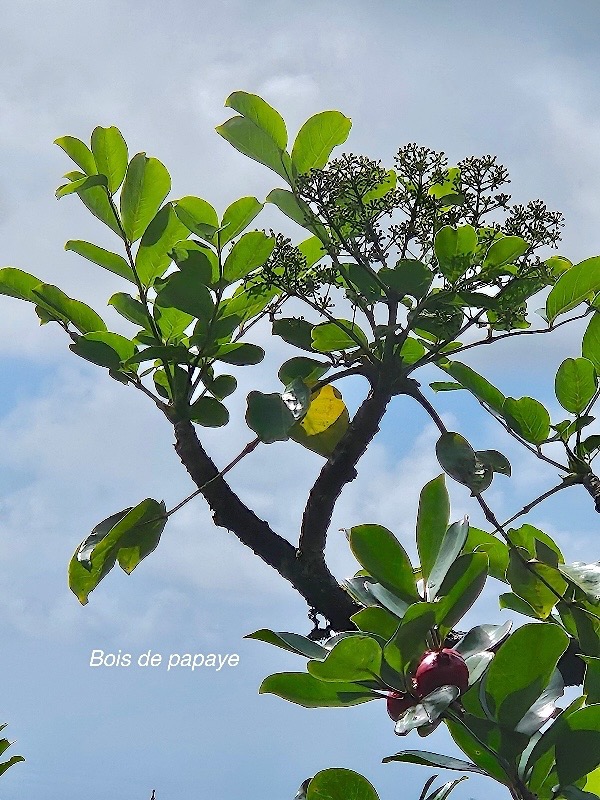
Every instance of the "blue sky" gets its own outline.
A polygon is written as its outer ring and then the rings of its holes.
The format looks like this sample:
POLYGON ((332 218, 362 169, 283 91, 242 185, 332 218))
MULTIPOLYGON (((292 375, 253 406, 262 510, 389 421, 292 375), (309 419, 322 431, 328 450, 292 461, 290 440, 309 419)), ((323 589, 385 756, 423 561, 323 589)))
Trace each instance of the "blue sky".
MULTIPOLYGON (((172 447, 172 432, 150 403, 71 354, 61 330, 38 326, 32 308, 0 297, 0 639, 2 643, 0 717, 27 761, 2 777, 2 800, 147 800, 155 787, 157 800, 190 800, 200 796, 254 800, 292 798, 301 780, 326 766, 348 766, 368 775, 384 799, 417 796, 429 772, 423 768, 380 764, 381 757, 418 743, 396 738, 381 703, 335 711, 305 710, 255 692, 266 673, 302 667, 299 658, 241 638, 259 627, 307 632, 306 609, 300 597, 224 530, 215 529, 201 500, 189 505, 170 520, 159 549, 131 576, 111 574, 82 609, 66 586, 66 565, 75 546, 99 520, 150 495, 173 506, 193 489, 172 447), (91 669, 87 664, 93 648, 114 652, 211 652, 240 654, 239 666, 218 672, 134 668, 91 669)), ((164 161, 173 176, 173 197, 196 193, 221 210, 240 195, 264 196, 275 185, 272 173, 243 158, 213 132, 228 115, 222 101, 236 88, 261 94, 284 114, 293 132, 313 112, 336 107, 354 120, 348 148, 390 162, 397 147, 411 140, 447 151, 450 160, 493 151, 510 169, 515 201, 540 197, 567 217, 561 252, 575 261, 600 253, 598 226, 600 171, 599 7, 595 0, 509 2, 469 1, 226 0, 218 4, 201 2, 22 0, 5 8, 0 36, 0 263, 25 269, 96 307, 116 331, 121 323, 105 305, 120 280, 62 250, 65 240, 79 237, 113 248, 114 241, 73 197, 57 203, 52 195, 68 165, 53 140, 66 133, 86 139, 96 125, 119 125, 134 153, 142 149, 164 161)), ((355 570, 338 528, 378 521, 393 528, 410 549, 420 486, 440 472, 432 452, 436 434, 418 409, 399 399, 335 512, 328 554, 339 578, 355 570)), ((306 492, 320 467, 320 459, 290 443, 259 449, 230 476, 233 487, 279 531, 294 540, 306 492)), ((464 396, 441 397, 446 420, 482 448, 498 447, 512 457, 515 479, 497 478, 488 500, 504 519, 556 477, 517 449, 464 396)), ((564 357, 579 355, 577 330, 542 339, 529 350, 507 343, 490 363, 486 352, 469 360, 510 394, 533 394, 554 409, 553 372, 564 357)), ((567 557, 597 560, 597 518, 584 491, 574 488, 567 501, 552 499, 529 519, 563 542, 567 557)), ((222 466, 252 437, 243 420, 245 394, 252 388, 274 391, 277 368, 290 353, 284 344, 274 341, 261 368, 238 372, 240 388, 230 401, 231 425, 205 435, 209 451, 222 466)), ((469 622, 502 622, 492 587, 469 622)), ((466 493, 452 483, 453 516, 481 520, 466 493)), ((505 794, 474 777, 456 791, 457 799, 505 794)), ((344 391, 353 408, 365 387, 352 383, 344 391)), ((434 737, 426 746, 454 753, 445 736, 434 737)), ((261 225, 286 226, 272 213, 258 219, 261 225)), ((269 342, 266 328, 253 341, 269 342)))

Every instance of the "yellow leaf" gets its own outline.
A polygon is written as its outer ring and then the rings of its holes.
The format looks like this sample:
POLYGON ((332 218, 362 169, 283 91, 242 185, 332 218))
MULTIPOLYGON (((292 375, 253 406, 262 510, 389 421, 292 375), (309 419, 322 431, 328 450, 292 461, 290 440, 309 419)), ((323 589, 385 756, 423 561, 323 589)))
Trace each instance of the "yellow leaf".
POLYGON ((312 399, 308 410, 303 419, 294 425, 290 432, 290 437, 305 447, 326 457, 330 455, 339 441, 345 433, 349 424, 349 414, 339 391, 330 385, 326 385, 316 393, 312 399))

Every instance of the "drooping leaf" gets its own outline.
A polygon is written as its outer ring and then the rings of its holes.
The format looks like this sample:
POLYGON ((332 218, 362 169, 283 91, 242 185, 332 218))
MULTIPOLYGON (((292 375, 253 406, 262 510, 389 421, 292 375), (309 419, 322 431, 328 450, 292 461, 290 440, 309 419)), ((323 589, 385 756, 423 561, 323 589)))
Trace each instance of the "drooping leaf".
POLYGON ((510 397, 505 400, 502 413, 509 426, 525 440, 536 445, 543 443, 550 435, 550 417, 545 407, 535 399, 528 397, 516 399, 510 397))
POLYGON ((556 701, 563 696, 565 687, 560 671, 556 669, 553 674, 548 685, 544 691, 522 718, 516 727, 516 731, 524 734, 530 737, 536 733, 552 718, 556 716, 557 712, 556 701))
POLYGON ((353 553, 359 562, 370 575, 391 591, 399 595, 401 599, 411 602, 419 600, 419 596, 416 589, 413 571, 408 555, 396 537, 386 528, 381 525, 359 525, 350 529, 349 537, 350 547, 353 553))
POLYGON ((344 143, 348 136, 352 125, 351 120, 338 111, 323 111, 313 116, 306 121, 298 133, 294 143, 291 156, 293 164, 299 174, 307 173, 312 169, 322 169, 328 161, 333 148, 344 143))
POLYGON ((422 576, 427 579, 435 562, 448 526, 450 510, 449 496, 445 484, 445 476, 442 474, 425 485, 420 494, 416 532, 417 544, 421 565, 422 576))
POLYGON ((141 302, 126 293, 120 292, 112 295, 108 301, 108 305, 113 306, 118 312, 122 316, 137 325, 143 328, 149 328, 149 322, 145 307, 141 302))
POLYGON ((135 346, 133 342, 120 334, 106 331, 87 333, 79 338, 68 347, 76 354, 100 366, 113 370, 118 371, 122 362, 132 357, 135 352, 135 346))
POLYGON ((65 250, 70 250, 129 281, 135 283, 132 269, 123 257, 117 254, 106 250, 96 245, 80 240, 68 240, 65 245, 65 250))
POLYGON ((347 683, 322 681, 307 673, 278 673, 265 678, 259 690, 260 694, 271 693, 289 701, 308 708, 350 706, 370 701, 379 697, 376 693, 356 683, 348 682, 347 683))
POLYGON ((546 316, 551 324, 559 315, 576 307, 588 297, 600 290, 600 256, 587 259, 564 272, 553 287, 546 300, 546 316))
POLYGON ((312 779, 308 785, 306 796, 306 800, 380 800, 375 789, 369 781, 361 775, 349 769, 337 768, 330 768, 317 773, 312 779))
POLYGON ((223 277, 228 283, 232 283, 244 277, 257 268, 265 264, 275 247, 275 237, 269 237, 261 231, 254 231, 242 235, 234 245, 224 262, 223 277))
POLYGON ((411 708, 397 721, 394 731, 397 735, 404 736, 416 728, 433 723, 442 716, 448 707, 456 700, 460 693, 459 687, 447 685, 436 689, 415 706, 411 708))
POLYGON ((515 727, 542 693, 548 684, 560 657, 568 646, 568 637, 557 625, 546 623, 529 623, 517 629, 503 644, 488 669, 485 685, 485 695, 488 706, 498 722, 510 728, 515 727))
POLYGON ((249 427, 260 437, 261 441, 267 444, 279 441, 286 441, 289 437, 289 432, 295 421, 294 415, 283 401, 279 393, 265 394, 258 391, 253 391, 248 394, 247 402, 246 421, 249 427))
POLYGON ((597 378, 593 363, 586 358, 568 359, 562 362, 556 374, 555 385, 555 391, 557 399, 565 410, 573 414, 580 414, 586 407, 596 392, 597 378))
POLYGON ((171 178, 166 168, 157 158, 149 158, 142 152, 133 157, 129 164, 120 196, 120 205, 123 227, 130 242, 134 242, 141 238, 161 206, 171 187, 171 178))
POLYGON ((172 204, 167 203, 156 214, 143 233, 135 259, 136 272, 143 286, 150 286, 156 278, 162 276, 171 262, 170 252, 175 244, 186 238, 189 234, 188 228, 180 221, 173 209, 172 204))
POLYGON ((452 770, 473 772, 486 775, 488 774, 484 770, 469 762, 452 757, 420 750, 410 750, 400 752, 392 756, 385 757, 382 763, 388 763, 396 761, 452 770))
POLYGON ((319 233, 325 240, 327 236, 326 230, 316 217, 308 205, 302 199, 297 197, 290 191, 282 189, 273 189, 266 198, 265 202, 273 204, 279 208, 285 215, 302 227, 314 233, 319 233))
POLYGON ((119 129, 113 126, 106 128, 96 126, 91 136, 91 147, 98 173, 105 175, 108 180, 108 188, 111 194, 115 193, 121 185, 125 176, 128 162, 128 152, 126 143, 119 129))
POLYGON ((107 518, 95 528, 87 539, 82 542, 71 560, 69 567, 69 585, 83 606, 87 603, 89 595, 118 561, 123 570, 129 574, 140 562, 156 548, 167 520, 165 503, 148 498, 134 507, 107 518))
POLYGON ((107 331, 106 325, 100 316, 91 308, 82 302, 68 297, 58 287, 41 283, 33 291, 33 295, 37 298, 37 302, 56 313, 60 317, 69 321, 83 334, 95 331, 107 331))
POLYGON ((16 268, 10 267, 0 268, 0 294, 35 303, 39 303, 39 298, 35 295, 34 290, 41 285, 40 279, 28 273, 16 268))

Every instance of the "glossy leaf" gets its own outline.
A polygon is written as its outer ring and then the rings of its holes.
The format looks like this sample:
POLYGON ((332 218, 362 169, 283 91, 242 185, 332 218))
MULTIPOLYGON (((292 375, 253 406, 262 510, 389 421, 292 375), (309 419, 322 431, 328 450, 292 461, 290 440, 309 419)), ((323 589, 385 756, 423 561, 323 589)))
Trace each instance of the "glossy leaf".
POLYGON ((461 750, 479 767, 492 777, 501 783, 507 784, 509 780, 493 750, 493 743, 486 741, 492 737, 487 733, 495 726, 487 720, 478 720, 471 716, 466 716, 465 721, 469 727, 468 728, 451 720, 446 723, 452 738, 461 750), (472 728, 477 728, 477 733, 473 732, 472 728))
POLYGON ((505 475, 510 477, 512 471, 510 462, 503 454, 495 450, 486 450, 482 451, 475 451, 477 459, 494 472, 505 475))
POLYGON ((382 663, 382 652, 381 648, 375 639, 367 635, 358 635, 345 638, 335 644, 327 656, 325 660, 309 660, 307 667, 309 674, 320 680, 331 682, 348 682, 376 680, 380 672, 382 663))
POLYGON ((469 390, 477 399, 482 401, 493 410, 501 414, 505 400, 504 395, 486 379, 471 368, 460 362, 454 361, 442 364, 443 368, 465 388, 469 390))
POLYGON ((171 180, 168 172, 164 165, 156 158, 149 158, 142 152, 133 157, 129 164, 120 196, 120 204, 123 227, 130 242, 135 242, 141 237, 155 216, 171 188, 171 180))
POLYGON ((356 683, 332 682, 322 681, 307 673, 278 673, 265 678, 259 690, 260 694, 274 694, 286 700, 308 708, 350 706, 370 701, 379 697, 376 693, 356 683))
POLYGON ((560 565, 559 569, 567 578, 578 586, 587 596, 593 604, 600 604, 600 562, 586 564, 582 562, 574 562, 573 564, 567 565, 560 565))
POLYGON ((221 223, 221 229, 218 236, 220 246, 222 247, 245 230, 260 212, 264 206, 254 197, 243 197, 233 202, 225 211, 221 223))
POLYGON ((431 270, 420 261, 408 259, 400 259, 393 269, 385 267, 378 271, 378 278, 387 286, 402 297, 408 295, 418 300, 422 299, 427 294, 433 278, 431 270))
POLYGON ((254 231, 243 235, 233 246, 225 261, 223 271, 223 277, 228 283, 232 283, 244 277, 257 268, 265 264, 275 247, 275 237, 269 237, 261 231, 254 231))
POLYGON ((413 668, 417 659, 421 657, 426 649, 426 638, 436 623, 436 613, 433 604, 418 602, 408 608, 398 628, 384 649, 385 661, 397 672, 401 674, 407 672, 413 668))
POLYGON ((502 625, 480 625, 473 628, 466 634, 454 648, 466 659, 481 652, 494 649, 507 638, 512 628, 512 622, 508 621, 502 625))
POLYGON ((422 699, 420 703, 410 709, 397 721, 394 731, 397 735, 404 736, 416 728, 433 723, 442 716, 449 706, 456 700, 460 693, 458 687, 454 686, 444 686, 437 689, 426 697, 422 699))
POLYGON ((472 606, 483 590, 487 576, 488 561, 486 553, 477 553, 463 554, 451 564, 437 595, 437 603, 439 603, 438 618, 439 625, 444 635, 457 624, 472 606))
POLYGON ((312 337, 313 349, 322 352, 342 351, 359 347, 368 348, 368 341, 364 333, 357 324, 350 321, 340 319, 335 322, 328 322, 317 325, 312 329, 312 337))
POLYGON ((506 573, 506 577, 515 593, 529 604, 536 612, 541 619, 547 618, 550 614, 557 601, 556 594, 551 591, 546 584, 552 586, 557 593, 561 595, 566 591, 567 584, 559 571, 545 564, 533 560, 529 561, 527 552, 518 547, 517 551, 511 550, 509 558, 509 565, 506 573), (525 566, 522 560, 528 561, 529 569, 525 566), (537 578, 539 575, 545 582, 537 578))
POLYGON ((293 165, 299 174, 307 173, 312 169, 322 169, 328 161, 333 148, 344 143, 348 137, 352 125, 351 120, 338 111, 323 111, 313 116, 306 121, 298 133, 294 143, 291 155, 293 165))
POLYGON ((277 441, 286 441, 289 437, 289 432, 295 421, 294 416, 282 399, 279 393, 265 394, 257 391, 253 391, 248 394, 247 402, 246 421, 249 427, 260 437, 261 441, 267 444, 277 441))
POLYGON ((592 362, 596 370, 597 374, 600 374, 600 311, 595 311, 590 320, 583 337, 582 344, 582 356, 592 362))
POLYGON ((595 394, 597 381, 595 369, 593 363, 585 358, 569 358, 562 362, 557 372, 555 382, 555 391, 557 399, 565 410, 573 414, 580 414, 586 407, 595 394))
POLYGON ((69 136, 65 136, 56 139, 54 142, 83 170, 86 175, 92 175, 97 173, 96 161, 92 152, 83 142, 75 137, 69 136))
POLYGON ((267 629, 262 629, 247 635, 243 638, 262 641, 292 652, 314 659, 323 659, 328 655, 328 651, 323 647, 312 640, 294 633, 280 632, 274 632, 267 629))
POLYGON ((452 770, 472 772, 487 775, 485 771, 473 764, 463 760, 452 757, 420 750, 407 750, 384 758, 382 763, 388 763, 396 761, 404 763, 409 763, 452 770))
POLYGON ((457 433, 447 432, 441 435, 436 444, 436 455, 440 464, 446 473, 455 480, 469 487, 474 494, 482 492, 490 485, 494 472, 480 460, 471 446, 464 437, 457 433))
POLYGON ((108 180, 108 188, 111 194, 118 190, 125 176, 128 162, 128 152, 126 143, 119 129, 112 126, 107 128, 96 127, 91 136, 91 147, 98 173, 106 176, 108 180))
POLYGON ((586 667, 583 692, 586 696, 586 704, 595 704, 600 703, 600 657, 584 656, 583 659, 586 663, 586 667))
POLYGON ((500 648, 488 670, 485 685, 485 695, 488 706, 499 723, 510 728, 515 727, 542 693, 548 684, 560 657, 568 646, 568 637, 557 625, 546 623, 531 623, 518 628, 500 648))
POLYGON ((398 618, 383 608, 376 606, 372 606, 367 608, 363 608, 352 616, 351 619, 358 629, 367 633, 373 633, 381 637, 387 641, 393 636, 397 629, 399 624, 398 618))
POLYGON ((123 257, 115 253, 106 250, 96 245, 80 240, 68 240, 65 245, 65 250, 70 250, 129 281, 135 284, 135 281, 131 267, 123 257))
POLYGON ((556 701, 563 696, 565 687, 561 674, 557 668, 553 674, 548 685, 540 696, 526 713, 517 725, 515 730, 530 737, 537 732, 552 718, 556 716, 557 712, 556 701))
POLYGON ((196 400, 189 408, 189 419, 205 427, 220 427, 226 425, 229 421, 229 412, 225 406, 218 400, 212 397, 204 396, 196 400))
POLYGON ((261 347, 250 343, 242 342, 233 342, 235 343, 221 345, 215 353, 215 359, 237 366, 242 366, 255 365, 263 360, 265 353, 261 347))
POLYGON ((489 575, 499 580, 505 581, 505 575, 509 560, 509 550, 506 544, 498 538, 487 532, 469 525, 469 532, 464 548, 465 552, 481 551, 487 553, 489 560, 489 575))
POLYGON ((464 518, 461 522, 453 523, 447 530, 443 538, 434 564, 426 581, 426 599, 434 601, 450 568, 459 556, 467 539, 469 527, 468 519, 464 518))
POLYGON ((179 219, 173 209, 172 204, 167 203, 156 214, 144 232, 136 255, 135 262, 136 271, 141 282, 145 286, 150 286, 156 278, 162 276, 171 263, 170 252, 175 245, 189 235, 188 229, 179 219))
POLYGON ((340 768, 331 768, 317 773, 312 779, 308 785, 306 796, 306 800, 379 800, 379 796, 370 782, 361 775, 351 770, 340 768))
POLYGON ((566 720, 566 724, 559 734, 556 744, 556 766, 560 784, 566 786, 574 783, 587 775, 600 766, 600 705, 591 705, 573 712, 566 720))
POLYGON ((576 307, 592 294, 600 291, 600 256, 587 259, 571 268, 562 274, 551 290, 546 301, 546 316, 551 324, 560 315, 576 307))
POLYGON ((420 600, 416 589, 413 571, 408 555, 396 537, 385 527, 373 524, 356 526, 350 529, 349 537, 350 547, 355 557, 371 576, 401 598, 410 602, 420 600))
POLYGON ((471 225, 463 225, 456 228, 445 226, 438 231, 435 237, 434 244, 435 253, 441 273, 451 282, 462 276, 470 266, 477 247, 477 233, 471 225))
POLYGON ((530 397, 523 397, 517 400, 509 397, 505 401, 502 413, 510 427, 524 439, 533 444, 538 445, 542 443, 550 436, 550 418, 548 412, 542 404, 530 397))
POLYGON ((417 546, 421 564, 421 570, 423 577, 427 579, 435 562, 447 530, 449 520, 450 508, 449 496, 445 484, 445 476, 442 474, 425 485, 420 494, 416 530, 417 546))
POLYGON ((512 235, 508 235, 496 240, 491 244, 485 256, 483 264, 483 268, 496 268, 513 263, 515 259, 526 253, 530 246, 525 240, 518 236, 512 235))
POLYGON ((331 385, 326 385, 311 397, 310 405, 304 417, 291 428, 289 434, 290 438, 305 447, 325 457, 329 457, 348 429, 350 420, 348 411, 338 389, 331 385))
POLYGON ((121 512, 106 519, 95 528, 90 535, 79 547, 71 560, 69 567, 69 586, 83 605, 87 604, 89 595, 118 561, 123 570, 129 574, 140 562, 156 548, 167 520, 165 503, 150 499, 146 499, 133 508, 121 512))
POLYGON ((278 372, 278 376, 281 381, 285 385, 298 378, 302 379, 307 386, 312 386, 331 368, 330 364, 305 357, 299 356, 288 360, 281 366, 278 372))

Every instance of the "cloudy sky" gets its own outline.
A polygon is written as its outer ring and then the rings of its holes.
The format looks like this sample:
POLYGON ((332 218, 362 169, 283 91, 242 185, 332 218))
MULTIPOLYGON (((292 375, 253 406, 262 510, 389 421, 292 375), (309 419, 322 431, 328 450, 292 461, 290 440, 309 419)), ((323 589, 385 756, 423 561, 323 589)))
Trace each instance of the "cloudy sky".
MULTIPOLYGON (((147 800, 155 787, 157 800, 292 798, 301 780, 327 766, 350 766, 371 778, 383 800, 417 796, 428 770, 380 763, 382 757, 417 742, 397 740, 380 703, 338 711, 308 711, 255 692, 265 674, 301 667, 300 659, 241 638, 259 627, 307 632, 306 608, 298 596, 223 530, 215 529, 201 500, 189 505, 170 520, 160 547, 131 577, 111 573, 83 609, 66 587, 66 565, 75 546, 99 520, 150 495, 173 506, 193 489, 172 447, 172 432, 152 404, 70 353, 61 330, 38 326, 32 307, 0 297, 0 636, 2 641, 0 719, 26 760, 1 778, 4 800, 147 800), (89 668, 91 649, 125 653, 239 653, 239 666, 215 671, 155 668, 89 668)), ((275 185, 272 173, 245 159, 213 132, 228 117, 222 102, 236 88, 258 93, 282 112, 292 133, 316 111, 337 107, 354 121, 348 147, 390 163, 397 147, 411 140, 446 151, 452 162, 471 154, 495 153, 510 168, 515 201, 540 197, 567 216, 561 252, 575 261, 600 253, 598 225, 600 174, 599 6, 596 0, 491 2, 487 0, 228 0, 205 2, 22 0, 4 7, 0 32, 0 263, 24 269, 95 306, 115 330, 122 330, 105 300, 122 287, 118 278, 62 250, 70 237, 117 246, 74 196, 58 203, 52 194, 69 165, 52 140, 67 133, 87 140, 95 125, 119 125, 133 152, 144 151, 161 159, 171 171, 174 197, 191 194, 207 198, 220 211, 243 194, 263 197, 275 185)), ((440 471, 431 452, 436 435, 418 410, 398 399, 336 511, 331 531, 363 522, 380 522, 394 529, 410 550, 419 489, 440 471)), ((290 540, 296 536, 304 497, 320 466, 320 459, 290 443, 261 448, 232 473, 231 482, 246 502, 290 540)), ((498 478, 488 496, 499 516, 508 517, 521 503, 552 485, 555 476, 517 450, 464 397, 442 397, 445 419, 482 448, 499 447, 513 459, 514 481, 498 478)), ((493 364, 479 356, 470 360, 509 393, 532 394, 557 409, 552 394, 553 372, 564 357, 578 355, 576 330, 531 347, 501 347, 493 364)), ((560 538, 569 557, 597 559, 597 516, 577 488, 567 502, 547 502, 529 520, 560 538)), ((274 391, 277 366, 292 353, 274 341, 262 367, 237 374, 241 386, 230 402, 231 425, 205 437, 211 454, 223 466, 252 437, 243 420, 245 393, 252 388, 274 391)), ((328 554, 340 578, 355 570, 340 533, 332 533, 328 554)), ((457 790, 455 797, 505 797, 491 783, 473 778, 457 790)), ((453 483, 453 514, 481 522, 472 501, 453 483)), ((469 621, 502 622, 492 591, 469 621)), ((356 407, 364 387, 350 383, 345 390, 349 406, 356 407)), ((440 751, 455 752, 443 734, 434 741, 440 751)), ((281 224, 277 217, 263 217, 261 224, 281 224)), ((269 342, 265 328, 253 340, 269 342)))

